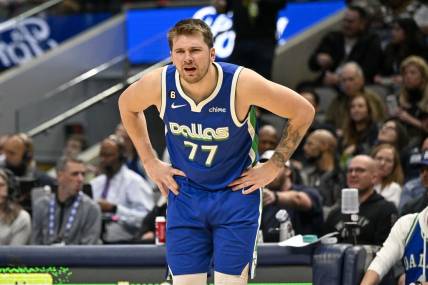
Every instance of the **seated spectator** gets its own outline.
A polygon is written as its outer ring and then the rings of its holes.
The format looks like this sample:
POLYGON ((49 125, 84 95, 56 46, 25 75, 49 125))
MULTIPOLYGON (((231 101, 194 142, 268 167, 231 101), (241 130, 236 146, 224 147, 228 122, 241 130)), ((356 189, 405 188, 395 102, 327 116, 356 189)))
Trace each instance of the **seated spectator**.
POLYGON ((388 201, 393 202, 398 210, 402 190, 402 186, 404 179, 403 172, 400 161, 399 155, 397 150, 394 146, 387 144, 380 144, 373 149, 371 155, 378 164, 378 174, 376 178, 376 183, 374 187, 375 191, 380 194, 388 201))
POLYGON ((145 243, 155 243, 156 233, 155 223, 156 217, 161 216, 166 217, 167 205, 167 200, 165 196, 161 196, 158 202, 152 210, 147 214, 143 220, 141 228, 138 233, 136 237, 136 241, 139 241, 145 243))
POLYGON ((375 145, 378 134, 378 126, 373 115, 373 111, 367 98, 363 95, 357 95, 351 99, 349 109, 348 107, 349 114, 345 119, 343 126, 343 137, 341 142, 341 146, 343 150, 341 154, 341 162, 346 165, 349 158, 358 154, 369 154, 371 149, 375 145))
POLYGON ((86 140, 83 135, 79 134, 72 134, 66 141, 65 146, 63 150, 63 154, 64 156, 77 157, 81 152, 87 148, 87 144, 86 140))
MULTIPOLYGON (((263 234, 264 242, 278 242, 279 238, 278 234, 272 231, 280 226, 275 216, 279 209, 286 209, 289 215, 296 234, 320 234, 323 220, 321 200, 321 197, 317 190, 303 185, 298 185, 293 183, 293 179, 289 161, 287 161, 283 169, 274 181, 267 185, 263 190, 263 206, 261 227, 263 234)), ((274 152, 273 150, 268 150, 261 157, 260 162, 264 162, 271 158, 274 152)))
POLYGON ((400 75, 400 66, 402 61, 409 56, 414 55, 420 56, 423 58, 427 59, 427 48, 425 43, 423 34, 414 20, 410 18, 398 18, 393 21, 391 27, 391 39, 385 48, 384 54, 382 58, 382 62, 379 74, 375 76, 375 82, 384 85, 400 86, 402 79, 400 75))
MULTIPOLYGON (((393 203, 387 201, 374 190, 376 175, 376 163, 369 155, 358 155, 350 160, 347 171, 347 187, 358 189, 359 201, 359 210, 357 223, 360 228, 357 238, 357 244, 381 245, 386 239, 397 216, 397 210, 393 203)), ((353 242, 352 238, 345 227, 346 215, 341 214, 341 209, 339 204, 329 214, 324 225, 324 233, 337 232, 341 233, 339 237, 340 242, 353 242)))
POLYGON ((375 121, 379 122, 385 119, 385 105, 384 103, 377 94, 365 88, 365 85, 363 73, 359 65, 354 62, 350 62, 343 65, 338 71, 339 77, 339 94, 330 104, 326 112, 326 122, 334 126, 335 128, 340 129, 343 127, 343 122, 348 115, 348 107, 352 98, 361 94, 365 95, 369 102, 373 112, 372 114, 375 121))
POLYGON ((400 68, 400 71, 403 78, 403 83, 399 95, 399 108, 397 116, 403 124, 405 124, 411 138, 416 138, 428 131, 423 129, 423 126, 420 117, 422 113, 428 112, 428 65, 423 58, 415 56, 410 56, 403 61, 400 68))
POLYGON ((311 85, 308 85, 304 83, 302 83, 297 87, 296 92, 298 93, 308 101, 314 107, 316 114, 313 124, 316 123, 320 122, 319 114, 320 100, 320 96, 311 85))
POLYGON ((5 159, 3 167, 9 169, 17 178, 34 179, 36 180, 36 186, 43 186, 48 185, 52 187, 55 185, 54 179, 44 173, 40 171, 36 168, 36 163, 34 159, 34 148, 33 143, 30 137, 23 133, 19 133, 8 136, 3 146, 3 150, 5 155, 5 159))
POLYGON ((34 202, 32 230, 33 228, 31 243, 38 245, 72 245, 95 244, 99 243, 101 227, 101 213, 97 204, 89 197, 81 191, 83 184, 85 172, 85 166, 82 161, 74 158, 66 157, 62 157, 56 166, 58 185, 57 190, 49 195, 42 196, 34 202))
POLYGON ((307 100, 313 105, 316 112, 314 120, 308 130, 305 136, 302 140, 293 154, 291 162, 294 168, 300 171, 303 167, 309 163, 306 158, 303 147, 304 147, 304 143, 307 139, 308 134, 315 130, 322 129, 328 130, 335 134, 337 130, 333 126, 324 122, 325 118, 324 113, 319 113, 320 107, 319 108, 320 101, 320 97, 318 93, 312 88, 307 86, 299 86, 298 89, 298 93, 307 100))
POLYGON ((259 129, 258 133, 259 141, 258 148, 259 154, 263 154, 265 151, 275 149, 279 141, 278 133, 277 132, 275 128, 271 125, 265 125, 259 129))
POLYGON ((360 65, 362 69, 363 78, 369 83, 373 82, 373 77, 378 71, 382 54, 380 38, 375 34, 368 31, 369 22, 368 15, 365 9, 356 5, 350 5, 346 10, 342 22, 342 31, 331 31, 323 37, 319 45, 311 55, 309 61, 309 66, 312 71, 321 71, 320 77, 315 81, 316 85, 335 86, 339 81, 338 77, 335 73, 339 66, 346 62, 354 61, 360 65))
POLYGON ((8 175, 5 171, 0 169, 0 245, 25 245, 29 243, 31 235, 31 219, 29 213, 22 209, 22 207, 14 201, 18 186, 12 174, 8 175))
POLYGON ((398 150, 402 151, 407 148, 408 144, 407 132, 403 125, 395 118, 389 118, 380 125, 376 144, 389 144, 394 146, 398 150))
POLYGON ((331 207, 339 200, 341 191, 345 184, 345 178, 344 174, 340 168, 337 153, 337 140, 331 132, 327 130, 319 129, 310 133, 304 144, 304 152, 308 162, 310 163, 302 169, 303 184, 317 189, 323 198, 323 206, 327 207, 331 207))
POLYGON ((153 208, 154 204, 153 192, 148 182, 135 172, 127 168, 125 164, 125 154, 124 143, 122 139, 116 135, 112 135, 102 141, 99 155, 100 159, 100 168, 103 173, 90 182, 93 189, 93 196, 100 206, 104 215, 104 219, 107 221, 103 235, 103 240, 108 243, 113 243, 128 242, 132 240, 139 229, 143 219, 149 211, 153 208))
POLYGON ((412 147, 409 147, 408 154, 406 158, 405 162, 403 165, 405 176, 405 180, 406 184, 409 181, 419 177, 420 172, 419 171, 418 163, 420 162, 422 155, 425 151, 428 151, 428 135, 422 139, 421 142, 416 145, 412 147))
POLYGON ((425 151, 422 155, 421 160, 417 164, 419 167, 420 173, 420 177, 410 181, 405 184, 401 198, 400 204, 401 208, 400 214, 402 215, 419 212, 423 210, 428 204, 428 151, 425 151))
POLYGON ((298 93, 312 104, 316 112, 314 120, 311 125, 309 130, 324 129, 335 132, 335 128, 332 125, 325 123, 325 113, 320 111, 320 95, 314 90, 316 89, 305 87, 304 86, 299 89, 298 88, 298 93))
POLYGON ((428 280, 425 273, 426 243, 425 237, 428 235, 427 225, 428 213, 428 208, 424 208, 420 213, 409 214, 401 217, 393 226, 389 235, 382 247, 377 253, 375 258, 371 263, 360 285, 377 285, 389 270, 393 267, 395 263, 401 260, 404 265, 404 282, 398 284, 419 284, 428 285, 428 280))
POLYGON ((4 134, 2 135, 0 135, 0 157, 4 155, 4 144, 8 136, 9 135, 4 134))
POLYGON ((33 141, 25 133, 19 133, 8 136, 4 144, 4 151, 5 159, 0 166, 10 170, 21 184, 21 194, 17 197, 17 201, 27 212, 32 213, 31 204, 31 192, 34 187, 39 187, 48 186, 52 189, 55 185, 55 179, 49 176, 43 172, 37 169, 36 161, 34 159, 33 141), (25 188, 22 183, 27 183, 25 188))
POLYGON ((421 3, 421 4, 415 12, 413 17, 415 21, 421 30, 424 35, 425 41, 426 42, 428 42, 428 3, 421 3))

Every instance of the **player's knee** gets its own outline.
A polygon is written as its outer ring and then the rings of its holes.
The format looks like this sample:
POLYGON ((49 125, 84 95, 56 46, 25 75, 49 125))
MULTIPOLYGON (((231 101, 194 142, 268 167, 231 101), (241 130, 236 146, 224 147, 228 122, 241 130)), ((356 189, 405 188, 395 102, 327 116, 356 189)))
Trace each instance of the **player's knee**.
POLYGON ((173 285, 206 285, 207 281, 207 274, 205 273, 202 273, 198 274, 192 274, 178 275, 174 275, 173 278, 173 285))
POLYGON ((215 285, 246 285, 248 281, 248 273, 249 265, 247 264, 240 275, 231 275, 222 273, 215 271, 214 280, 215 278, 215 285))

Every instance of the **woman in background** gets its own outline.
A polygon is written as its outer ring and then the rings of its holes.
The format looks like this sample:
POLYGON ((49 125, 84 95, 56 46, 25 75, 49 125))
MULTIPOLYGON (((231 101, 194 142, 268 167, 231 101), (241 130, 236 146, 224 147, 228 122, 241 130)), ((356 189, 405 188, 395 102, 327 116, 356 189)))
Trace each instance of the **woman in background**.
POLYGON ((428 65, 423 58, 416 56, 411 56, 406 58, 401 65, 401 72, 403 79, 403 83, 399 95, 399 109, 397 115, 400 121, 404 124, 408 131, 409 137, 413 139, 419 139, 419 136, 426 131, 420 117, 424 113, 428 113, 428 65))
POLYGON ((385 48, 380 71, 380 75, 375 76, 375 82, 380 84, 387 85, 392 84, 396 86, 400 84, 402 80, 400 73, 400 65, 404 59, 412 55, 420 56, 426 60, 428 60, 427 47, 424 41, 424 36, 417 24, 412 18, 401 18, 393 20, 391 27, 391 39, 385 48))
POLYGON ((343 127, 343 135, 341 143, 342 150, 341 155, 341 166, 345 168, 350 158, 359 154, 369 154, 377 139, 378 131, 378 123, 373 115, 373 108, 364 94, 359 94, 352 98, 348 107, 348 116, 345 120, 343 127))
POLYGON ((373 148, 371 155, 375 160, 378 164, 378 172, 377 181, 375 187, 376 192, 380 194, 387 200, 394 203, 397 208, 399 204, 404 178, 403 172, 400 161, 399 155, 395 147, 389 144, 381 144, 373 148))
POLYGON ((12 175, 8 175, 5 171, 0 169, 0 245, 24 245, 29 243, 31 232, 31 223, 30 214, 21 208, 21 206, 13 201, 13 194, 16 188, 12 175))

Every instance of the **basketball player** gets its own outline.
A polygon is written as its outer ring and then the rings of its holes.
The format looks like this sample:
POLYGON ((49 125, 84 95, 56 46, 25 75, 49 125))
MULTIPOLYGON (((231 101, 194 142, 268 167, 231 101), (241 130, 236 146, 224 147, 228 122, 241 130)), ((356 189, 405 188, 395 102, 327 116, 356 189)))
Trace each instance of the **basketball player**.
POLYGON ((379 284, 382 279, 388 272, 395 263, 401 259, 404 265, 405 274, 401 275, 402 283, 397 284, 414 285, 428 285, 426 267, 427 263, 426 258, 427 254, 426 237, 428 233, 427 225, 428 213, 428 207, 419 213, 408 214, 402 217, 395 223, 388 237, 384 243, 382 248, 378 251, 376 257, 371 263, 360 285, 374 285, 379 284))
MULTIPOLYGON (((428 207, 426 207, 419 213, 414 213, 405 215, 399 218, 392 228, 388 237, 383 244, 382 248, 378 251, 375 258, 371 263, 360 285, 375 285, 379 283, 395 263, 401 260, 404 266, 404 273, 400 278, 398 284, 413 285, 428 285, 427 258, 428 214, 428 207)), ((428 173, 428 153, 426 150, 422 155, 421 159, 418 164, 421 175, 422 183, 426 186, 428 182, 426 174, 428 173)), ((421 201, 427 199, 424 197, 420 197, 421 201)))
POLYGON ((314 117, 314 109, 305 99, 290 89, 267 80, 251 70, 230 64, 214 62, 215 58, 212 33, 203 20, 189 19, 178 22, 167 34, 173 64, 150 72, 123 92, 119 100, 119 106, 123 123, 133 142, 149 175, 163 193, 168 196, 167 227, 167 260, 175 285, 190 284, 195 285, 206 284, 207 273, 213 261, 215 271, 214 278, 216 284, 247 284, 248 272, 253 272, 255 259, 256 240, 261 212, 261 188, 274 179, 300 142, 314 117), (263 165, 256 166, 257 141, 255 131, 255 112, 252 106, 259 106, 288 119, 289 123, 272 159, 263 165), (145 118, 138 113, 152 105, 156 106, 166 126, 166 139, 172 166, 161 161, 156 156, 149 139, 145 118))

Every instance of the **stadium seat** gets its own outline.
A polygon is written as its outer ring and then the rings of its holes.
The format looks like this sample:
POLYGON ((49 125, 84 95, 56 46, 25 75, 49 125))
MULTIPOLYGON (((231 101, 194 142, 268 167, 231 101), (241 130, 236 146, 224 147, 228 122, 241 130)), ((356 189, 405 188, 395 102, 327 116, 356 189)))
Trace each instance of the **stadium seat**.
POLYGON ((366 253, 365 249, 361 246, 353 246, 346 249, 345 254, 343 270, 343 278, 342 285, 358 285, 362 279, 365 271, 365 266, 364 268, 366 257, 366 253))
POLYGON ((332 285, 342 285, 343 275, 343 268, 346 250, 352 246, 349 244, 336 244, 332 245, 320 245, 315 251, 313 258, 313 285, 323 285, 327 284, 332 285))

